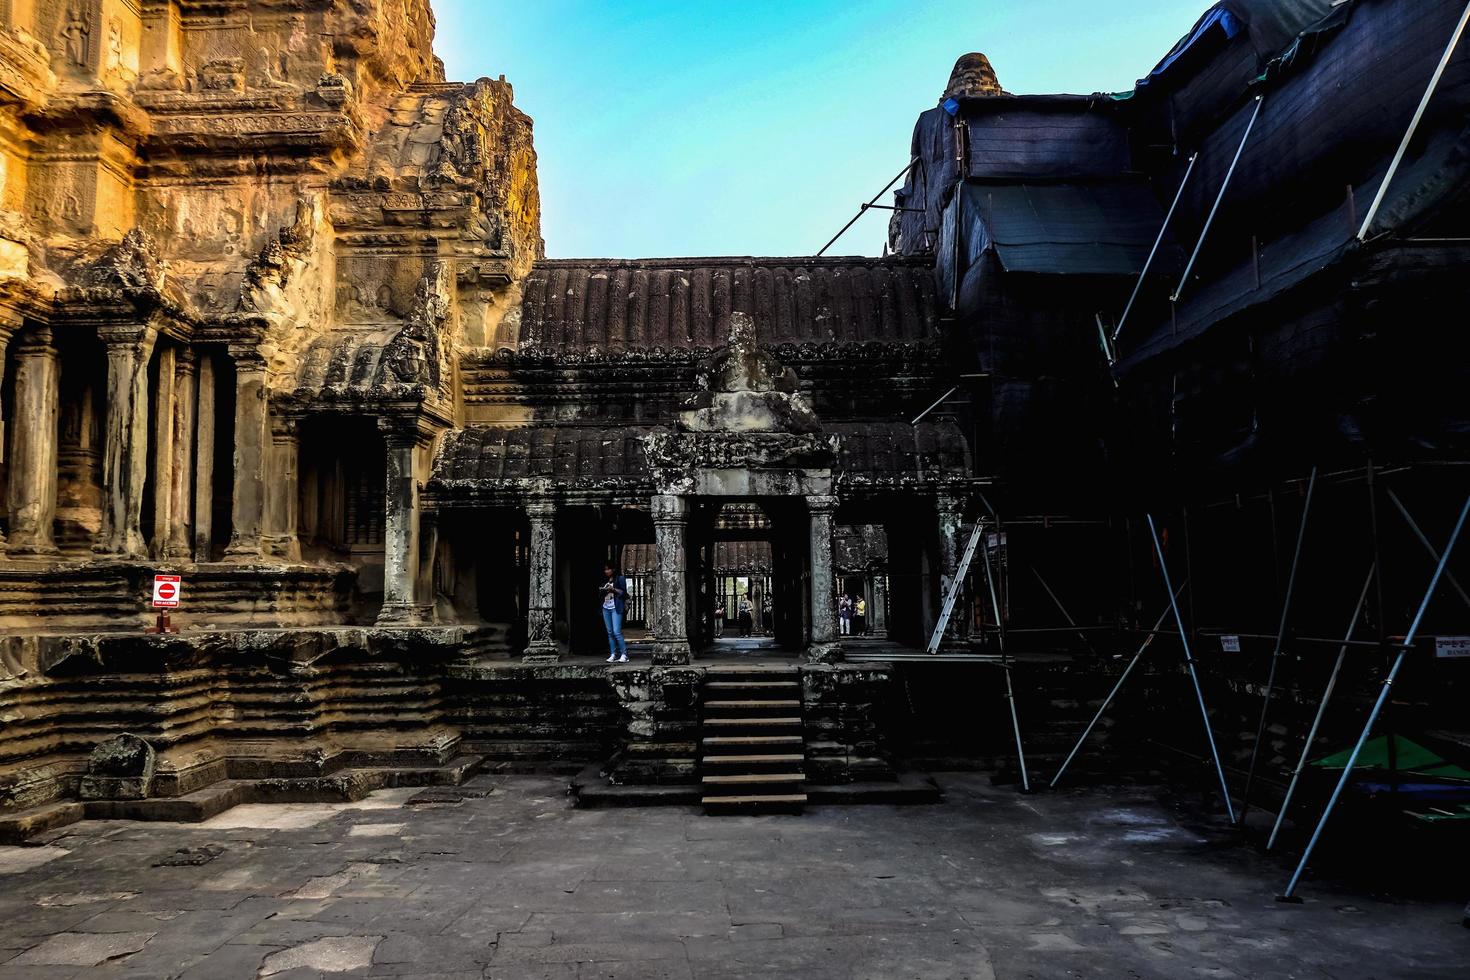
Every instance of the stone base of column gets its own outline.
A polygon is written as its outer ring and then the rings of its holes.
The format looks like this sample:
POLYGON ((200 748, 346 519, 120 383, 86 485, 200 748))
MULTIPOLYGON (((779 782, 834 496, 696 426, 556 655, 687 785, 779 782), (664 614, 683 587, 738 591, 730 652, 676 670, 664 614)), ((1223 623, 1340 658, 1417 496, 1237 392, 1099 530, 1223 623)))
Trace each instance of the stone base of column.
POLYGON ((259 541, 240 541, 232 540, 225 550, 223 556, 224 561, 238 563, 246 563, 259 562, 263 557, 259 541))
POLYGON ((13 558, 36 558, 40 559, 57 557, 60 553, 58 548, 53 544, 31 544, 23 541, 6 543, 2 535, 0 537, 0 556, 8 555, 13 558))
POLYGON ((554 643, 538 643, 528 647, 521 658, 523 664, 554 664, 560 661, 560 648, 554 643))
POLYGON ((295 563, 301 561, 301 551, 299 541, 296 535, 262 535, 262 550, 265 556, 274 559, 295 563))
POLYGON ((837 642, 823 642, 819 643, 812 643, 808 648, 806 654, 807 661, 811 663, 821 663, 828 664, 841 662, 844 658, 841 645, 837 642))
POLYGON ((431 606, 415 603, 392 602, 383 604, 375 621, 376 626, 419 626, 431 623, 433 619, 433 611, 431 606))
POLYGON ((662 641, 654 643, 652 649, 652 664, 660 666, 686 665, 691 663, 692 655, 690 645, 686 640, 678 641, 662 641))

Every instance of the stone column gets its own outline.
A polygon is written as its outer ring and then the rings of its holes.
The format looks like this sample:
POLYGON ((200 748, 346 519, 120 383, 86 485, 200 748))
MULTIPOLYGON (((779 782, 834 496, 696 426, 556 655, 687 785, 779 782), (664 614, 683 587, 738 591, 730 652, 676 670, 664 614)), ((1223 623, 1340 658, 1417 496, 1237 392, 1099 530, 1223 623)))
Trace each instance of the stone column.
POLYGON ((153 520, 149 538, 152 555, 161 556, 165 553, 172 522, 172 498, 171 488, 174 457, 174 421, 176 350, 165 344, 158 349, 158 378, 153 417, 153 520))
POLYGON ((527 503, 526 509, 530 525, 530 564, 528 609, 528 644, 522 660, 532 663, 553 663, 559 659, 559 648, 554 637, 554 588, 556 563, 555 534, 556 502, 550 499, 533 499, 527 503))
POLYGON ((188 559, 191 549, 190 537, 194 458, 196 393, 195 352, 186 347, 177 353, 176 361, 172 424, 172 452, 167 489, 170 517, 163 553, 167 559, 188 559))
POLYGON ((193 539, 193 557, 196 562, 208 562, 212 559, 216 405, 214 358, 201 352, 198 362, 196 417, 196 444, 193 492, 194 506, 193 539))
POLYGON ((874 574, 872 578, 871 596, 869 612, 869 633, 875 637, 886 637, 887 591, 887 574, 886 569, 874 574))
MULTIPOLYGON (((6 368, 6 354, 9 342, 13 334, 14 327, 8 323, 0 321, 0 383, 4 380, 6 368)), ((4 399, 0 396, 0 466, 5 459, 6 433, 6 420, 4 399)), ((6 548, 6 535, 4 529, 0 527, 0 558, 4 555, 6 548)))
POLYGON ((54 540, 57 482, 60 363, 50 328, 38 327, 24 332, 15 342, 14 420, 10 434, 11 442, 7 497, 10 534, 7 549, 11 555, 54 555, 57 551, 54 540))
MULTIPOLYGON (((272 417, 270 427, 271 435, 269 465, 270 478, 266 487, 264 511, 264 550, 268 556, 290 562, 300 562, 301 556, 298 534, 298 466, 299 448, 298 419, 286 417, 272 417)), ((416 486, 413 500, 416 508, 416 486)), ((410 478, 413 470, 410 457, 410 478)), ((390 477, 390 494, 393 482, 390 477)))
MULTIPOLYGON (((935 502, 938 525, 938 550, 937 561, 941 587, 939 599, 941 610, 956 575, 964 543, 962 539, 965 531, 963 522, 964 500, 958 496, 941 493, 935 502)), ((969 610, 962 593, 956 603, 945 631, 944 643, 958 642, 968 635, 969 610)), ((983 556, 977 553, 976 560, 983 560, 983 556)))
POLYGON ((678 495, 657 495, 652 498, 652 515, 655 531, 657 564, 656 641, 653 648, 653 663, 658 664, 688 664, 691 659, 687 619, 687 545, 688 515, 687 501, 678 495))
POLYGON ((838 639, 833 562, 833 542, 834 520, 838 497, 830 495, 815 495, 807 498, 810 527, 811 636, 808 658, 815 662, 830 662, 840 659, 840 648, 838 639))
POLYGON ((264 467, 268 443, 266 363, 255 348, 231 345, 230 354, 234 361, 236 374, 236 392, 233 469, 232 531, 225 557, 238 561, 249 562, 261 558, 264 499, 264 467))
POLYGON ((430 436, 419 427, 416 419, 392 418, 378 421, 386 443, 386 487, 384 533, 385 558, 383 602, 377 620, 378 625, 415 625, 427 621, 428 610, 418 597, 419 539, 419 490, 416 469, 416 453, 430 436))
POLYGON ((148 365, 157 337, 152 327, 100 327, 97 333, 106 346, 108 362, 103 465, 103 499, 101 528, 94 549, 99 553, 143 558, 146 550, 141 528, 143 493, 147 473, 148 365))

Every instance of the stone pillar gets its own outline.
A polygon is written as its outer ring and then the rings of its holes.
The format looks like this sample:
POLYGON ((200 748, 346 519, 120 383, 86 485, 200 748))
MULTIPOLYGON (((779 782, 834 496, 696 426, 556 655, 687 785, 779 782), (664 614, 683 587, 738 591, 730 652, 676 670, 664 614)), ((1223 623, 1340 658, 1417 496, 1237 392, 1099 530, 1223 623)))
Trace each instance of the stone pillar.
POLYGON ((193 477, 196 395, 195 352, 186 348, 178 352, 176 359, 172 422, 172 451, 167 488, 170 517, 163 552, 164 558, 187 559, 191 552, 190 537, 193 477))
POLYGON ((533 499, 527 503, 526 509, 530 525, 530 564, 528 608, 528 644, 522 660, 532 663, 551 663, 559 660, 559 649, 554 636, 554 588, 556 564, 555 534, 556 502, 550 499, 533 499))
POLYGON ((872 577, 871 595, 869 613, 869 633, 875 637, 886 637, 887 593, 888 595, 887 574, 886 570, 875 573, 872 577))
POLYGON ((7 549, 11 555, 54 555, 57 551, 54 539, 57 483, 60 363, 50 328, 39 327, 23 332, 15 342, 14 420, 10 434, 11 442, 7 497, 10 533, 7 549))
POLYGON ((97 333, 106 346, 108 362, 103 465, 103 499, 101 529, 93 550, 105 554, 143 557, 146 551, 141 528, 143 493, 147 473, 148 365, 158 334, 151 327, 100 327, 97 333))
POLYGON ((652 515, 655 531, 657 565, 656 640, 653 649, 653 663, 662 665, 687 664, 691 659, 687 618, 687 545, 688 515, 687 501, 678 495, 657 495, 652 498, 652 515))
MULTIPOLYGON (((6 368, 6 355, 8 344, 13 334, 13 326, 0 320, 0 383, 4 380, 6 368)), ((0 396, 0 467, 5 459, 6 433, 5 400, 0 396)), ((6 535, 3 528, 0 528, 0 556, 4 555, 6 548, 6 535)))
POLYGON ((195 439, 196 445, 193 491, 194 505, 193 540, 193 557, 196 562, 210 562, 212 557, 214 490, 216 398, 214 358, 207 354, 200 354, 198 362, 195 439))
POLYGON ((417 625, 429 619, 429 608, 419 600, 418 585, 419 553, 419 489, 416 468, 417 450, 428 441, 429 434, 420 428, 417 419, 381 419, 379 425, 386 443, 386 487, 384 533, 385 558, 383 602, 377 620, 378 625, 417 625))
POLYGON ((165 553, 172 522, 172 503, 171 485, 174 456, 174 421, 176 350, 165 344, 158 349, 158 377, 153 416, 153 519, 149 539, 152 555, 161 556, 165 553))
POLYGON ((840 648, 838 639, 833 562, 833 542, 834 520, 838 499, 831 495, 815 495, 807 498, 810 528, 810 576, 811 626, 808 659, 817 662, 830 662, 840 659, 840 648))
MULTIPOLYGON (((264 513, 264 550, 268 556, 290 562, 300 562, 301 556, 298 534, 298 466, 299 448, 298 419, 286 417, 272 417, 271 422, 271 435, 269 465, 270 478, 266 486, 264 513)), ((416 510, 416 488, 415 484, 413 502, 416 510)), ((412 455, 408 474, 412 477, 412 455)), ((389 488, 391 495, 393 483, 390 476, 389 488)))
MULTIPOLYGON (((940 611, 954 581, 965 542, 962 540, 965 530, 963 522, 964 499, 955 495, 941 494, 935 500, 938 528, 938 549, 937 562, 941 588, 939 597, 940 611)), ((944 643, 962 641, 968 634, 969 609, 962 592, 958 600, 945 630, 944 643)), ((983 555, 977 553, 976 560, 983 560, 983 555)))
POLYGON ((247 562, 261 558, 264 502, 264 468, 268 442, 266 363, 254 347, 237 347, 231 344, 230 351, 236 370, 236 388, 233 472, 232 529, 226 558, 247 562))

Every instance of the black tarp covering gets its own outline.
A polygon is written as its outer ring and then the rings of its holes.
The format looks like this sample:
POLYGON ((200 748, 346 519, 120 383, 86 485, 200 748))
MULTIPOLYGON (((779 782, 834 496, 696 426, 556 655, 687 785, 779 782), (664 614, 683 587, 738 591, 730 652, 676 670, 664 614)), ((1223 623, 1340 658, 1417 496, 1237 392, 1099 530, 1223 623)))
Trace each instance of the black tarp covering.
POLYGON ((985 248, 994 248, 1005 271, 1015 273, 1130 276, 1140 273, 1163 221, 1163 211, 1143 181, 1116 180, 1089 184, 1058 183, 965 183, 951 210, 957 207, 967 216, 963 246, 971 264, 985 248))
MULTIPOLYGON (((1368 0, 1357 3, 1329 44, 1264 91, 1265 101, 1180 305, 1171 312, 1161 299, 1178 285, 1172 278, 1154 281, 1154 324, 1139 318, 1124 345, 1128 365, 1176 346, 1242 310, 1268 301, 1344 257, 1354 246, 1355 236, 1462 9, 1455 5, 1368 0)), ((1470 180, 1470 50, 1462 50, 1449 66, 1371 230, 1378 234, 1407 228, 1426 217, 1470 180)), ((1237 150, 1254 104, 1248 100, 1202 141, 1199 158, 1174 225, 1182 242, 1195 242, 1237 150)))
MULTIPOLYGON (((1074 180, 1114 176, 1131 168, 1128 134, 1118 117, 1118 104, 1106 98, 1067 96, 969 98, 960 102, 960 115, 965 119, 967 177, 987 179, 1074 180)), ((922 213, 898 212, 892 229, 897 232, 890 244, 897 251, 908 254, 930 251, 938 240, 943 212, 959 179, 954 120, 943 108, 936 108, 920 114, 910 149, 919 162, 895 196, 898 206, 924 209, 922 213)))
POLYGON ((988 470, 1031 484, 1061 477, 1053 453, 1066 452, 1085 470, 1103 444, 1113 473, 1255 474, 1265 480, 1288 465, 1464 453, 1470 429, 1470 361, 1453 353, 1458 334, 1444 329, 1470 302, 1470 280, 1446 258, 1470 233, 1470 38, 1450 62, 1365 242, 1357 232, 1464 7, 1460 2, 1353 0, 1341 5, 1253 1, 1217 5, 1237 20, 1232 33, 1216 22, 1131 97, 1112 101, 1074 96, 971 99, 958 106, 965 139, 958 148, 951 117, 940 108, 921 115, 912 148, 921 161, 905 187, 906 203, 923 211, 898 215, 898 248, 933 252, 940 300, 950 302, 983 370, 992 372, 988 446, 978 455, 988 470), (1151 270, 1121 338, 1116 392, 1104 371, 1096 320, 1115 323, 1194 152, 1199 154, 1158 263, 1151 270), (1257 94, 1265 99, 1180 302, 1169 303, 1255 109, 1257 94), (1111 403, 1117 403, 1121 425, 1104 432, 1111 403), (962 148, 968 165, 961 176, 955 158, 962 148))

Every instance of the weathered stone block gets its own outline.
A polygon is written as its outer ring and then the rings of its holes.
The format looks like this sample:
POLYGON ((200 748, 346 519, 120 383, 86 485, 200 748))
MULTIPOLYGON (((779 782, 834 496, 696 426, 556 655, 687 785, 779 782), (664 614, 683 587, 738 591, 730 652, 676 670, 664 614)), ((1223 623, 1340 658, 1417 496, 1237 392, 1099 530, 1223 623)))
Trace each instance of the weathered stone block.
POLYGON ((147 798, 151 790, 156 766, 156 753, 147 741, 136 735, 126 733, 103 741, 95 747, 89 759, 87 774, 82 778, 79 793, 83 800, 133 800, 147 798))

